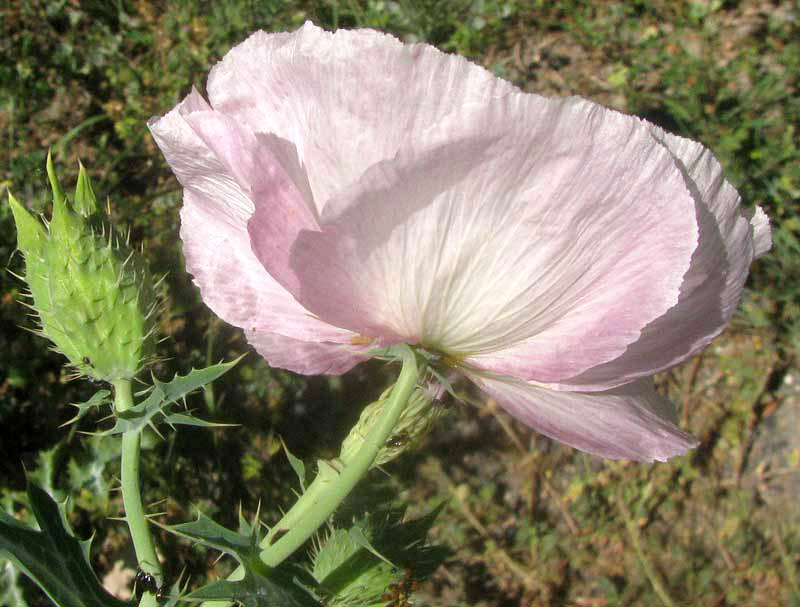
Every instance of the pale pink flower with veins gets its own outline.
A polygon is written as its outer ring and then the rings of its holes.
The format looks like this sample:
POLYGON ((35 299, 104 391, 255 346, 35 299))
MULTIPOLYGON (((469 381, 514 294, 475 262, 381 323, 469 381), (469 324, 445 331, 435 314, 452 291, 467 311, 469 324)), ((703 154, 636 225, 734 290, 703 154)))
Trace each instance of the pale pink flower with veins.
POLYGON ((295 33, 257 33, 229 52, 208 76, 208 102, 195 90, 167 115, 150 123, 152 133, 184 189, 181 235, 188 267, 208 306, 225 320, 244 329, 249 341, 271 365, 306 374, 342 374, 364 359, 372 348, 404 342, 441 354, 513 416, 546 435, 608 459, 661 460, 686 452, 696 442, 675 425, 673 406, 654 391, 651 376, 699 351, 721 332, 737 306, 751 262, 770 248, 769 222, 760 208, 748 216, 712 154, 698 143, 669 134, 651 124, 578 98, 552 99, 524 93, 476 65, 423 44, 408 45, 372 30, 326 32, 309 23, 295 33))

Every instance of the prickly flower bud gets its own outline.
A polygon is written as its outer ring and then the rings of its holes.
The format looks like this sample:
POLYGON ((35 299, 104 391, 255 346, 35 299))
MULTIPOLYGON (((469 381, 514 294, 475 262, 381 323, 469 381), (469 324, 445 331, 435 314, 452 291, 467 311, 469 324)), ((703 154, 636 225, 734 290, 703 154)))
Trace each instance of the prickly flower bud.
POLYGON ((38 315, 41 334, 52 341, 56 349, 66 356, 78 374, 108 381, 133 377, 154 352, 154 318, 157 301, 153 281, 142 260, 114 230, 97 202, 87 174, 81 165, 73 202, 69 204, 62 191, 49 155, 47 169, 53 194, 53 210, 51 219, 46 227, 9 194, 9 201, 17 226, 18 246, 26 260, 25 278, 33 301, 31 306, 38 315))
MULTIPOLYGON (((434 383, 428 385, 418 386, 413 392, 392 434, 376 456, 373 466, 381 465, 395 458, 427 434, 435 422, 444 413, 444 408, 435 403, 441 389, 434 383)), ((391 387, 383 393, 379 399, 366 407, 362 412, 358 421, 343 442, 339 459, 346 463, 359 451, 364 441, 379 418, 381 412, 391 393, 391 387)))

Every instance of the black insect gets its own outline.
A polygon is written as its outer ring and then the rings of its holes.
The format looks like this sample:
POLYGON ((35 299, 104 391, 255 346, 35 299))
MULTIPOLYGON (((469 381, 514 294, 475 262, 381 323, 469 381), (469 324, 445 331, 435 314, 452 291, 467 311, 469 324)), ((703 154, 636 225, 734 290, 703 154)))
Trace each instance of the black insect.
POLYGON ((160 603, 163 603, 167 597, 167 589, 165 585, 159 586, 154 576, 148 572, 138 569, 135 579, 135 587, 139 596, 145 592, 148 592, 155 595, 156 600, 160 603))
POLYGON ((142 592, 146 592, 155 593, 158 589, 158 585, 154 576, 146 571, 139 569, 136 574, 135 580, 136 588, 142 592))
POLYGON ((396 435, 390 438, 388 442, 389 446, 394 448, 398 448, 405 447, 409 443, 411 439, 409 435, 405 432, 401 432, 396 435))

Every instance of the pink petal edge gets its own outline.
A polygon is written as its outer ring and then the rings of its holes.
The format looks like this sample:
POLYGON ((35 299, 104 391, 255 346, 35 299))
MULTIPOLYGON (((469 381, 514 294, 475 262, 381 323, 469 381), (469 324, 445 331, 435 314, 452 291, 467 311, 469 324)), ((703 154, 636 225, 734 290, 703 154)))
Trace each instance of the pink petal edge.
POLYGON ((192 274, 206 304, 225 321, 245 329, 248 335, 257 335, 261 352, 273 366, 311 373, 340 373, 364 358, 349 344, 357 335, 322 322, 307 311, 266 271, 251 250, 246 225, 253 208, 250 198, 218 158, 186 122, 185 117, 193 112, 208 112, 208 105, 194 90, 178 107, 164 117, 150 121, 149 126, 155 139, 184 188, 184 205, 181 211, 181 232, 188 271, 192 274), (266 346, 268 333, 275 344, 282 340, 295 346, 279 352, 266 346), (321 343, 313 344, 313 358, 309 354, 308 342, 300 338, 308 337, 321 343))
POLYGON ((673 366, 703 349, 724 330, 738 305, 751 262, 771 248, 771 239, 768 219, 761 208, 748 211, 741 209, 739 195, 730 183, 725 180, 722 168, 709 150, 699 143, 666 133, 652 126, 654 136, 674 155, 677 166, 683 171, 687 184, 695 199, 697 221, 700 229, 699 246, 684 278, 677 304, 645 327, 640 338, 616 359, 588 370, 577 376, 555 383, 550 387, 563 390, 602 390, 650 375, 673 366))
POLYGON ((698 441, 677 427, 672 403, 655 392, 652 381, 641 380, 603 392, 580 393, 555 391, 515 379, 467 372, 467 376, 510 414, 526 425, 553 439, 594 455, 610 459, 625 459, 643 462, 662 461, 684 454, 697 445, 698 441))
POLYGON ((315 203, 320 211, 331 197, 357 180, 366 169, 378 162, 392 158, 405 141, 418 139, 424 131, 444 118, 454 107, 501 97, 518 89, 461 56, 446 54, 426 44, 404 44, 389 34, 367 29, 326 31, 307 21, 304 26, 291 33, 275 34, 257 32, 231 50, 211 71, 207 86, 211 105, 255 133, 269 133, 293 143, 303 164, 307 169, 315 203))

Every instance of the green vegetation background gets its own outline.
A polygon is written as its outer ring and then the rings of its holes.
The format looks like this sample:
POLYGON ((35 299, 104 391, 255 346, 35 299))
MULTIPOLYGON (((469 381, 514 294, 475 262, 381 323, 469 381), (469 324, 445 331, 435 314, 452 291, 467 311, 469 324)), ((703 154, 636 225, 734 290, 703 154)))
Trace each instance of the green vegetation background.
MULTIPOLYGON (((604 462, 550 442, 511 421, 489 403, 479 410, 460 405, 421 448, 389 468, 391 480, 419 512, 445 497, 449 502, 433 533, 454 555, 422 588, 416 605, 533 606, 559 607, 800 605, 798 571, 800 548, 800 392, 796 358, 800 328, 800 180, 799 119, 800 30, 797 3, 774 1, 535 2, 519 0, 301 0, 297 1, 1 0, 0 13, 0 193, 7 188, 36 211, 46 211, 45 153, 51 147, 65 184, 73 180, 81 157, 119 225, 131 225, 133 242, 142 242, 155 272, 169 272, 161 354, 172 359, 155 372, 232 358, 248 349, 239 331, 220 323, 204 306, 183 267, 178 237, 179 187, 145 128, 147 118, 167 112, 194 85, 202 91, 209 67, 256 28, 274 31, 298 28, 307 18, 326 28, 363 26, 384 29, 408 41, 423 40, 468 57, 527 90, 550 95, 578 94, 647 119, 712 147, 748 205, 762 204, 772 219, 775 245, 769 256, 755 264, 744 301, 730 329, 702 355, 659 379, 678 406, 682 424, 703 442, 685 458, 651 466, 604 462)), ((259 503, 267 523, 289 502, 290 469, 279 449, 279 435, 303 458, 330 455, 364 403, 383 388, 373 378, 387 376, 379 365, 365 365, 342 379, 305 378, 272 369, 253 354, 219 385, 190 403, 210 417, 244 425, 214 432, 185 430, 153 442, 143 459, 146 499, 171 522, 189 519, 194 505, 226 524, 235 524, 238 506, 252 514, 259 503)), ((122 523, 108 519, 121 513, 121 497, 113 491, 118 465, 113 445, 58 427, 73 415, 66 403, 86 400, 96 386, 66 380, 61 357, 47 351, 43 340, 19 328, 32 325, 18 299, 23 286, 7 271, 0 276, 0 503, 25 518, 23 467, 55 494, 70 495, 73 524, 84 537, 97 528, 93 562, 109 586, 126 584, 133 560, 122 523)), ((210 571, 223 575, 228 564, 163 534, 158 538, 172 579, 185 570, 194 586, 210 571)), ((41 596, 0 560, 0 605, 43 605, 41 596)), ((9 207, 0 203, 0 260, 11 271, 22 269, 9 207)))

